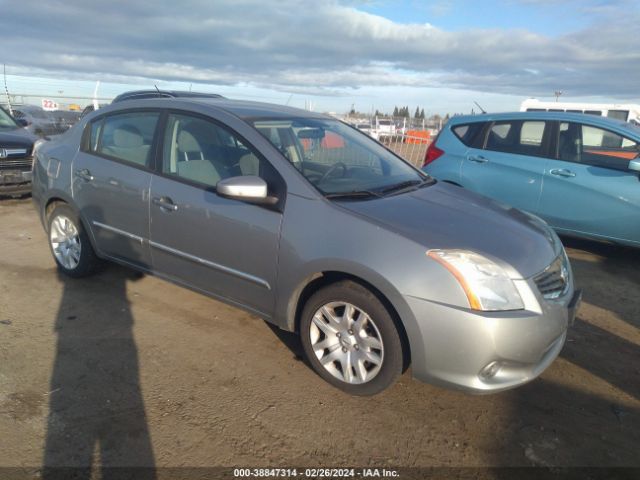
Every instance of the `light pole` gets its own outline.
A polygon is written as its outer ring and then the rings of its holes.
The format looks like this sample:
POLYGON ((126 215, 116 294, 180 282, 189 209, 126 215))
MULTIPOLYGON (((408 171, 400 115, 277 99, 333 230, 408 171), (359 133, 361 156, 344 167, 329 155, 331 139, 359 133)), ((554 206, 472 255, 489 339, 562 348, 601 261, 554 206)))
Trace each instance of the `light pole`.
POLYGON ((556 100, 557 103, 559 101, 559 97, 565 92, 557 90, 554 93, 556 100))

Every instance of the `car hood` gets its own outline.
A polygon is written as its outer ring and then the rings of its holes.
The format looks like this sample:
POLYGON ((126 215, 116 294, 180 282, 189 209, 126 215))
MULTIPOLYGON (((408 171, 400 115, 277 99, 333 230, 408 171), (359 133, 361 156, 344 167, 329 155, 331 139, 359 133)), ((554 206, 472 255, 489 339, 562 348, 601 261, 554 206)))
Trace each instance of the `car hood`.
POLYGON ((17 128, 9 130, 0 129, 0 148, 25 148, 30 149, 37 138, 23 128, 17 128))
POLYGON ((426 186, 410 192, 382 198, 360 201, 339 201, 341 207, 365 217, 381 226, 423 245, 426 249, 464 249, 479 253, 502 264, 513 278, 527 278, 544 270, 560 254, 561 246, 552 230, 539 218, 461 188, 440 182, 431 186, 426 186))

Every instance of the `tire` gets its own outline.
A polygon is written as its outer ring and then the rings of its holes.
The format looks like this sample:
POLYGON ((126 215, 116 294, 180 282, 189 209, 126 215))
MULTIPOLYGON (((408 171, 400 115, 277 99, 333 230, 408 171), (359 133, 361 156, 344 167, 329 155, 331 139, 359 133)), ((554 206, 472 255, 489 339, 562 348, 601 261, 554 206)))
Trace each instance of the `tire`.
POLYGON ((392 316, 379 299, 370 291, 356 282, 346 280, 332 284, 317 291, 307 301, 303 309, 300 321, 300 332, 302 345, 308 361, 319 376, 332 385, 352 395, 368 396, 376 394, 391 386, 403 371, 403 350, 400 336, 392 316))
POLYGON ((49 247, 58 269, 66 275, 75 278, 79 278, 91 275, 99 269, 101 262, 95 253, 85 229, 77 214, 69 205, 59 202, 47 216, 47 230, 49 247))

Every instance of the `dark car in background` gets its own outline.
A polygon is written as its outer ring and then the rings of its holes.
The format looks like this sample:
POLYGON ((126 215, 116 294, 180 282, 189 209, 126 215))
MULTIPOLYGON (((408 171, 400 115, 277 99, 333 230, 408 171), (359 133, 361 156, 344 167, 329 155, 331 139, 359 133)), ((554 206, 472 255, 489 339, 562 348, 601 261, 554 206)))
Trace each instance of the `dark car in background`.
POLYGON ((5 110, 0 107, 0 196, 8 195, 15 196, 31 192, 32 168, 32 154, 35 142, 37 138, 25 129, 5 110))
POLYGON ((59 134, 67 129, 61 130, 56 118, 50 113, 35 105, 21 105, 13 108, 13 116, 19 123, 31 133, 40 137, 59 134))

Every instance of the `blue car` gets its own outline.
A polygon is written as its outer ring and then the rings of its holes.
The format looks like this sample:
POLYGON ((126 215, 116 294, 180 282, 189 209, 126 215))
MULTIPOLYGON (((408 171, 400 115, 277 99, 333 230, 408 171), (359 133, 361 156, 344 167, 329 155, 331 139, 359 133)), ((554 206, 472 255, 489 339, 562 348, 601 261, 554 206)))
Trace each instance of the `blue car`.
POLYGON ((457 185, 542 217, 559 233, 640 247, 640 126, 606 118, 582 114, 543 112, 521 112, 455 117, 450 120, 427 151, 423 170, 439 180, 457 185))

